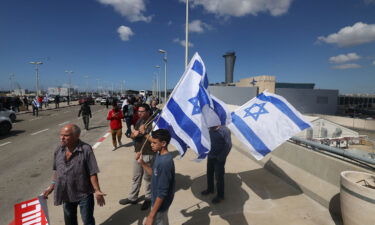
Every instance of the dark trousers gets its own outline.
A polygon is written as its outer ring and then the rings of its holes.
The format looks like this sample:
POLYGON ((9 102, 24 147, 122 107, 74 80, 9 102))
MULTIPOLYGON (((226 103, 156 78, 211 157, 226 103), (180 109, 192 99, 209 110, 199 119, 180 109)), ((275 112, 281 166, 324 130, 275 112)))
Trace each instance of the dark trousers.
POLYGON ((73 202, 65 203, 63 204, 64 216, 65 225, 78 225, 77 216, 77 208, 79 205, 80 209, 81 217, 84 225, 95 225, 95 220, 93 216, 94 210, 94 199, 93 194, 90 194, 90 195, 83 199, 77 202, 73 202))
POLYGON ((34 117, 36 115, 38 118, 38 111, 39 111, 38 107, 33 106, 32 108, 34 117))
POLYGON ((128 137, 130 137, 131 133, 131 127, 132 117, 125 117, 125 121, 127 126, 127 131, 126 129, 125 135, 128 137))
POLYGON ((88 130, 89 128, 89 117, 90 119, 89 115, 82 115, 82 117, 85 129, 88 130))
POLYGON ((224 198, 224 184, 225 164, 225 159, 224 161, 220 161, 215 158, 208 158, 207 161, 207 190, 211 192, 215 191, 214 190, 214 177, 215 175, 216 182, 217 196, 223 198, 224 198))

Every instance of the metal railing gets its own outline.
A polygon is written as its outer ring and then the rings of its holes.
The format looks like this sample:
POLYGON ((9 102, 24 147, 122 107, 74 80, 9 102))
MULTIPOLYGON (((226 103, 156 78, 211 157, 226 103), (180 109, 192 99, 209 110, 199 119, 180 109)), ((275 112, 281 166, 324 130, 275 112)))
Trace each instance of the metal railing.
POLYGON ((298 137, 292 137, 291 140, 297 143, 302 143, 308 146, 332 153, 338 155, 351 159, 356 160, 362 162, 369 163, 367 164, 375 165, 375 159, 373 159, 369 157, 365 157, 361 155, 356 154, 344 149, 337 148, 335 147, 329 146, 312 141, 308 140, 298 137))

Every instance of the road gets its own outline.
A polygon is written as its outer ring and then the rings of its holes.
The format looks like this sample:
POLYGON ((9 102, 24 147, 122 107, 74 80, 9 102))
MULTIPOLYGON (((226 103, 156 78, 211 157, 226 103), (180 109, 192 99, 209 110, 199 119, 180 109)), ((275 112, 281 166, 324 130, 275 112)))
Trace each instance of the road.
MULTIPOLYGON (((76 123, 82 128, 83 126, 82 119, 77 117, 79 106, 72 106, 64 108, 44 111, 39 112, 39 117, 34 117, 31 113, 18 115, 16 121, 10 134, 5 136, 0 136, 0 225, 7 225, 13 218, 13 204, 36 197, 39 194, 48 186, 51 180, 53 153, 59 142, 59 131, 65 124, 72 123, 76 123)), ((108 131, 108 123, 106 119, 107 110, 104 106, 96 105, 91 107, 93 115, 93 117, 90 121, 90 131, 82 130, 81 135, 82 140, 92 145, 108 131)))

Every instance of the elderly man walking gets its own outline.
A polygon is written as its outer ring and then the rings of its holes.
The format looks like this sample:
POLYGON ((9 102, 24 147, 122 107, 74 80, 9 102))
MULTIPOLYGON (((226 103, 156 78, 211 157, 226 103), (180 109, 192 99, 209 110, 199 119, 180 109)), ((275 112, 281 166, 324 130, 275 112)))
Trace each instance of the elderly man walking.
POLYGON ((53 168, 54 172, 51 184, 43 193, 44 197, 47 198, 49 194, 55 190, 54 195, 54 204, 59 205, 63 204, 64 220, 66 225, 78 225, 77 216, 77 208, 79 205, 82 220, 84 225, 95 225, 95 220, 93 216, 94 210, 94 194, 99 206, 103 206, 105 202, 104 198, 105 194, 101 192, 97 175, 99 171, 95 156, 91 146, 85 143, 79 139, 80 135, 80 128, 74 124, 68 124, 60 130, 60 144, 54 154, 53 168))

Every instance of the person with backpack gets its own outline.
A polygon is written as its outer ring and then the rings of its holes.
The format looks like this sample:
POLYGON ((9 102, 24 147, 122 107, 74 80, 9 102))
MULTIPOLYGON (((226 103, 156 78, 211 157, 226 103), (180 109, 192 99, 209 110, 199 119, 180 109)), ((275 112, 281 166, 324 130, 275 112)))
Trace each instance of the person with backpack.
POLYGON ((131 98, 128 103, 129 104, 125 104, 122 109, 124 115, 124 119, 127 126, 127 131, 126 129, 125 135, 129 138, 131 134, 131 129, 132 121, 134 113, 134 98, 131 98))
POLYGON ((93 118, 92 117, 91 109, 87 101, 85 101, 82 105, 79 111, 78 116, 79 118, 82 113, 82 117, 85 129, 88 130, 89 130, 89 118, 93 118))

